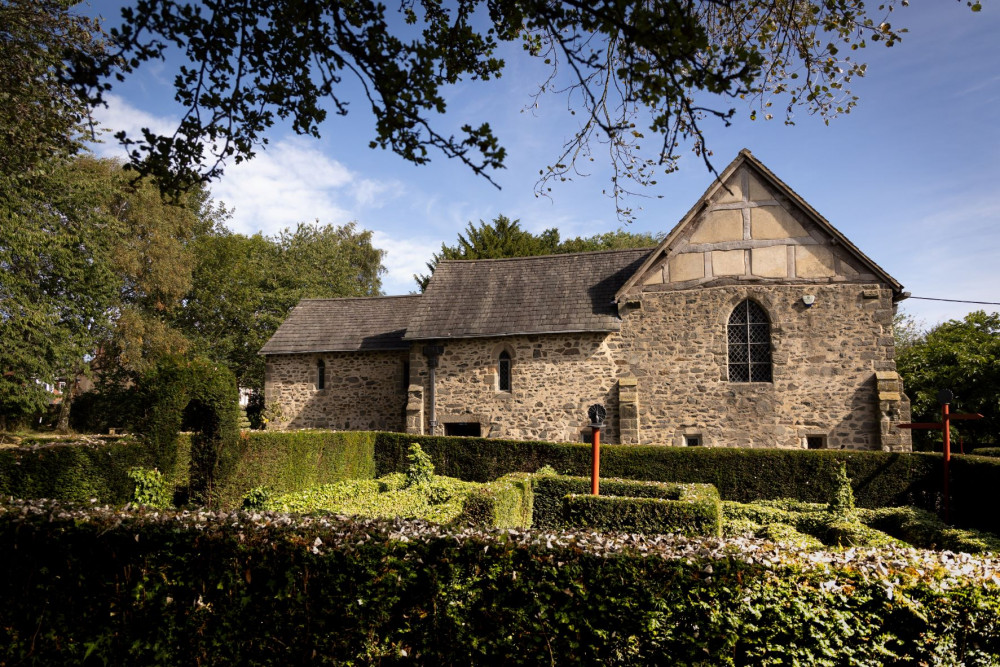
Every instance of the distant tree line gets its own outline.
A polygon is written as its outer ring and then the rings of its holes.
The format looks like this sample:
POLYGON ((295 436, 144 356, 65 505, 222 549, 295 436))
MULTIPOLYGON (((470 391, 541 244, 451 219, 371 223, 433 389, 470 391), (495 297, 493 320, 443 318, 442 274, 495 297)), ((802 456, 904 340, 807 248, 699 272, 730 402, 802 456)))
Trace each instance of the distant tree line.
MULTIPOLYGON (((948 320, 925 331, 910 315, 897 315, 894 328, 897 348, 897 368, 904 381, 904 390, 911 400, 913 421, 922 422, 940 421, 941 411, 937 393, 944 388, 954 393, 952 412, 980 413, 984 420, 955 422, 952 427, 953 450, 1000 444, 1000 314, 975 311, 958 320, 948 320)), ((914 445, 916 449, 940 449, 941 436, 939 431, 918 431, 914 430, 914 445)))

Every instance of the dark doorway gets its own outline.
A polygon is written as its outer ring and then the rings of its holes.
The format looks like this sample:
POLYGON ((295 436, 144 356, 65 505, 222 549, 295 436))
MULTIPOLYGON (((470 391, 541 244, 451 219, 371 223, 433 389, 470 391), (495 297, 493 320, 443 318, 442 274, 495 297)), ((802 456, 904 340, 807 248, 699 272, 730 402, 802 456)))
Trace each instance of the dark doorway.
POLYGON ((481 424, 478 422, 457 422, 453 423, 444 423, 446 437, 447 436, 481 437, 481 424))

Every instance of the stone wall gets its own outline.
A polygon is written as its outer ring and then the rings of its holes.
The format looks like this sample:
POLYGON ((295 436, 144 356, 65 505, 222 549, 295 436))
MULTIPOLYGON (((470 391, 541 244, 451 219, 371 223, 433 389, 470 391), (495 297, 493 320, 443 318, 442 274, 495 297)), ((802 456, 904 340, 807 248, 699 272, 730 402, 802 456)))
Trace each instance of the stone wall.
POLYGON ((615 353, 623 374, 636 377, 639 410, 638 441, 647 444, 683 445, 685 436, 700 436, 703 444, 711 446, 775 447, 805 447, 808 437, 820 438, 827 448, 909 450, 909 434, 895 429, 905 411, 880 399, 876 372, 895 372, 891 290, 872 284, 849 283, 822 285, 733 285, 669 291, 648 291, 632 298, 623 311, 623 325, 615 353), (728 381, 726 324, 733 307, 750 297, 763 307, 771 319, 773 383, 732 383, 728 381), (814 305, 807 307, 801 299, 806 293, 816 296, 814 305))
MULTIPOLYGON (((608 411, 607 429, 601 433, 603 442, 618 442, 618 366, 607 334, 560 334, 556 335, 502 337, 435 342, 443 347, 435 379, 436 434, 444 434, 448 423, 480 423, 482 436, 580 442, 588 423, 587 408, 594 403, 604 404, 608 411), (506 350, 512 357, 512 391, 502 392, 497 389, 497 362, 500 352, 506 350)), ((430 433, 430 392, 428 368, 422 345, 416 344, 411 355, 411 380, 421 386, 423 397, 423 432, 430 433)), ((411 417, 411 432, 418 432, 416 415, 411 417)), ((415 397, 417 388, 412 388, 409 394, 415 397)))
POLYGON ((325 428, 343 430, 404 430, 405 410, 407 399, 404 365, 408 358, 408 352, 390 351, 386 352, 335 352, 316 354, 272 355, 267 356, 265 384, 265 406, 280 406, 281 419, 268 424, 269 429, 325 428), (326 384, 324 389, 317 389, 317 363, 320 358, 325 362, 326 384))

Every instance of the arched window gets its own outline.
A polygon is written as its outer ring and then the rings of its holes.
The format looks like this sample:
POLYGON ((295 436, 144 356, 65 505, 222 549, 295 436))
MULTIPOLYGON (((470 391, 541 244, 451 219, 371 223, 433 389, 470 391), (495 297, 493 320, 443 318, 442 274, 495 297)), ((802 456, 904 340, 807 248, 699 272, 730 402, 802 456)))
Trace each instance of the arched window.
POLYGON ((498 391, 510 392, 512 387, 511 378, 512 361, 511 356, 506 350, 500 352, 498 360, 498 391))
POLYGON ((748 299, 736 306, 730 316, 727 327, 728 349, 728 376, 730 382, 772 382, 770 323, 766 312, 757 304, 748 299))
POLYGON ((325 389, 326 379, 326 374, 325 363, 323 359, 319 359, 317 362, 317 378, 316 387, 320 390, 325 389))

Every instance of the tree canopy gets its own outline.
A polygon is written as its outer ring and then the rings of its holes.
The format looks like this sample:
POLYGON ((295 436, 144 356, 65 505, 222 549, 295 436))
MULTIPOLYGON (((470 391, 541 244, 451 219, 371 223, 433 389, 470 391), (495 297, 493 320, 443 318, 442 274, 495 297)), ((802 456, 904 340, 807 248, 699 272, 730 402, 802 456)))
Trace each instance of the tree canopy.
POLYGON ((71 80, 98 104, 116 76, 119 80, 144 63, 178 55, 184 60, 174 80, 175 98, 187 109, 175 133, 165 137, 144 129, 141 137, 120 136, 138 168, 161 179, 209 179, 219 174, 226 160, 241 162, 267 143, 266 130, 280 119, 289 121, 295 132, 316 136, 329 114, 345 115, 355 102, 375 115, 375 131, 370 146, 388 149, 416 164, 426 164, 435 152, 460 160, 486 179, 505 165, 506 151, 487 122, 466 123, 456 135, 444 120, 447 87, 461 81, 494 79, 506 70, 500 47, 515 42, 549 69, 534 93, 565 95, 579 122, 551 164, 540 170, 538 193, 548 193, 552 183, 586 172, 595 153, 605 152, 614 173, 608 192, 625 218, 632 216, 621 197, 675 169, 680 147, 687 144, 711 166, 703 126, 707 118, 729 124, 739 106, 746 104, 751 118, 779 116, 791 124, 798 109, 828 119, 852 109, 851 81, 866 71, 856 52, 875 42, 893 46, 905 31, 894 24, 893 12, 908 0, 887 0, 874 6, 859 0, 635 0, 589 2, 521 0, 421 0, 401 2, 396 13, 377 0, 320 3, 314 0, 219 0, 205 4, 178 0, 141 0, 122 9, 122 23, 110 31, 112 46, 107 53, 84 51, 72 59, 71 80), (360 86, 361 100, 349 99, 360 86))
POLYGON ((430 275, 413 275, 421 290, 425 290, 432 274, 441 260, 503 258, 617 249, 650 247, 656 245, 663 237, 650 234, 630 232, 622 229, 589 237, 578 237, 561 241, 558 229, 550 228, 537 235, 521 228, 519 220, 512 220, 501 214, 489 223, 480 220, 478 227, 469 221, 464 234, 460 233, 456 244, 452 246, 442 244, 441 253, 435 253, 427 264, 430 275))
MULTIPOLYGON (((914 421, 938 421, 941 415, 937 395, 940 390, 950 389, 956 397, 951 410, 984 414, 985 420, 960 422, 954 425, 956 442, 959 438, 970 444, 997 443, 1000 439, 1000 314, 975 311, 958 320, 950 320, 934 327, 921 336, 912 336, 897 350, 897 367, 904 380, 904 389, 911 400, 914 421)), ((915 439, 929 442, 930 438, 915 431, 915 439)))

